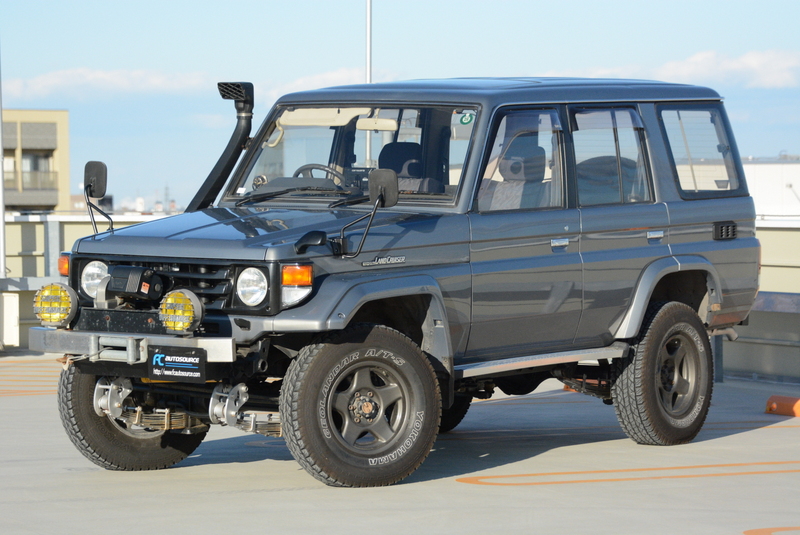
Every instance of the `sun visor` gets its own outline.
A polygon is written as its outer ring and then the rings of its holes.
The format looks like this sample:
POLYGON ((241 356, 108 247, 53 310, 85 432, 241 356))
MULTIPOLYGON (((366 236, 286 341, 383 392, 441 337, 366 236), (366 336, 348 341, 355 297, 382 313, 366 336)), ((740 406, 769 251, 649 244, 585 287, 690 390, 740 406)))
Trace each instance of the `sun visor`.
POLYGON ((284 112, 277 121, 282 126, 343 126, 348 124, 356 117, 360 115, 367 115, 373 110, 370 108, 296 108, 284 112))

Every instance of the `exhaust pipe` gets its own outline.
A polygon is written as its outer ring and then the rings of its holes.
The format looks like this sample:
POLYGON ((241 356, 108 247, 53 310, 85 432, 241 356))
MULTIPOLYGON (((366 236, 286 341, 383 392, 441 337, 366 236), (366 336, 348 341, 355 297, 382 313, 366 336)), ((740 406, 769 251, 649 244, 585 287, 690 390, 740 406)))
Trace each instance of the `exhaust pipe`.
POLYGON ((223 99, 234 100, 237 112, 237 125, 226 148, 209 175, 188 206, 185 212, 192 212, 204 209, 211 205, 227 180, 236 162, 243 151, 252 127, 252 113, 254 102, 254 91, 252 83, 244 82, 238 82, 228 83, 220 82, 217 87, 223 99))

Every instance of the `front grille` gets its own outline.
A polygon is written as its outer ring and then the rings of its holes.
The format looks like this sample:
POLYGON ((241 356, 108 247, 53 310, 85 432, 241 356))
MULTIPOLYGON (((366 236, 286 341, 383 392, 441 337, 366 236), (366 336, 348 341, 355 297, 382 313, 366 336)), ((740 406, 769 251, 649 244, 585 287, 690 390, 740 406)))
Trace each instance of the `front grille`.
POLYGON ((117 261, 113 260, 109 262, 109 266, 126 265, 148 268, 154 270, 164 283, 164 293, 174 289, 182 288, 190 290, 200 298, 206 309, 216 310, 230 307, 233 289, 234 270, 231 266, 200 263, 149 261, 117 261))
POLYGON ((228 306, 233 287, 233 269, 225 266, 200 265, 181 263, 180 264, 158 265, 153 264, 147 266, 154 270, 164 281, 170 281, 167 286, 167 291, 177 288, 189 289, 199 297, 207 309, 220 309, 228 306))

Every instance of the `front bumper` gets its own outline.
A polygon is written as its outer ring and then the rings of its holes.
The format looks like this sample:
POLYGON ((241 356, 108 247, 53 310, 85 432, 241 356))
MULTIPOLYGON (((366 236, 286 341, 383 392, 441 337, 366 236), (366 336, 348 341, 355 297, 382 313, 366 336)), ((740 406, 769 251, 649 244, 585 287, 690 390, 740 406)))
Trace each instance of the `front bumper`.
POLYGON ((146 363, 149 346, 162 346, 205 349, 207 355, 207 362, 233 363, 236 356, 234 339, 225 337, 204 338, 184 337, 165 335, 149 335, 122 333, 75 331, 42 327, 32 327, 29 331, 29 347, 34 350, 52 353, 86 356, 92 361, 103 361, 124 362, 130 364, 146 363))

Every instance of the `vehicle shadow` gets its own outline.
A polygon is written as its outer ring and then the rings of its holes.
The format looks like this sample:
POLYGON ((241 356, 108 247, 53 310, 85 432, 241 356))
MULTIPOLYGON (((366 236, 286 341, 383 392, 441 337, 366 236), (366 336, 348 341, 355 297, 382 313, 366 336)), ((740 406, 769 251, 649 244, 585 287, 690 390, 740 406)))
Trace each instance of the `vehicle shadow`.
MULTIPOLYGON (((625 458, 648 447, 636 444, 627 437, 619 425, 613 407, 604 405, 600 400, 572 392, 551 390, 539 393, 474 402, 463 422, 453 431, 439 435, 430 454, 420 469, 400 483, 405 484, 461 477, 535 458, 554 450, 593 444, 603 445, 597 455, 625 458)), ((694 443, 704 443, 773 425, 779 425, 793 418, 764 414, 760 397, 740 390, 723 389, 715 395, 708 419, 694 443)), ((194 454, 176 466, 181 467, 230 463, 250 463, 268 460, 295 462, 283 439, 249 434, 205 441, 194 454)), ((605 461, 599 461, 597 469, 606 468, 605 461)), ((547 465, 542 465, 542 472, 548 471, 547 465)))
MULTIPOLYGON (((176 466, 177 468, 194 466, 236 463, 253 463, 267 460, 286 461, 295 461, 288 449, 283 438, 268 437, 255 434, 242 434, 228 438, 205 440, 195 452, 176 466)), ((210 438, 213 438, 213 432, 217 429, 212 429, 210 438)))

